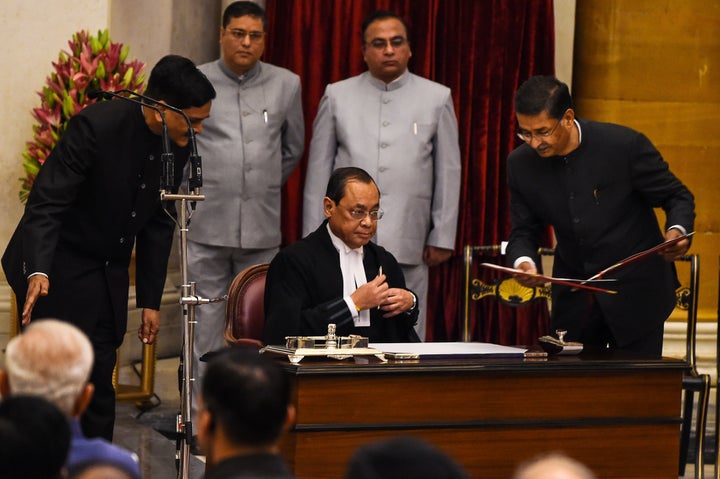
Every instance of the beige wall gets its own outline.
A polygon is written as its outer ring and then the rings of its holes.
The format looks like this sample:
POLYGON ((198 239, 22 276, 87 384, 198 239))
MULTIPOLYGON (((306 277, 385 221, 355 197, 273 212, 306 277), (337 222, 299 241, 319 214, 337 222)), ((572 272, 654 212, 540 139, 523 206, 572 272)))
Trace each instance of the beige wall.
POLYGON ((132 55, 148 65, 147 73, 160 58, 167 54, 177 54, 185 56, 200 64, 217 58, 219 53, 218 34, 221 15, 221 0, 118 0, 111 3, 109 26, 112 40, 130 45, 132 55))
POLYGON ((0 130, 2 134, 2 147, 0 151, 0 183, 5 186, 0 190, 0 251, 4 251, 10 236, 22 213, 22 209, 18 199, 19 180, 23 175, 21 155, 26 141, 31 140, 33 119, 30 114, 31 108, 39 105, 39 99, 36 94, 42 87, 51 67, 51 62, 57 59, 60 49, 67 49, 67 42, 78 29, 85 28, 94 31, 106 28, 109 12, 109 0, 77 0, 62 2, 50 0, 28 2, 27 0, 4 0, 0 15, 0 29, 3 33, 5 45, 0 51, 0 64, 4 66, 4 71, 0 78, 0 95, 3 99, 3 110, 0 116, 0 130))
POLYGON ((555 42, 555 74, 557 78, 570 86, 572 85, 573 61, 573 51, 575 28, 575 22, 576 0, 554 0, 555 42))

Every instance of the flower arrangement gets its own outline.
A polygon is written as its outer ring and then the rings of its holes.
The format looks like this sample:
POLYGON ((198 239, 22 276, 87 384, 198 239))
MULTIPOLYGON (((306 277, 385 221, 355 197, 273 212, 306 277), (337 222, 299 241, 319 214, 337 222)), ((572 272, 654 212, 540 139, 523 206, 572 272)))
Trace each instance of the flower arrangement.
POLYGON ((97 89, 116 91, 124 88, 143 93, 145 76, 142 72, 146 64, 136 60, 125 62, 130 48, 110 41, 108 30, 104 30, 93 36, 86 31, 80 31, 74 34, 68 43, 70 52, 61 51, 57 63, 52 63, 54 70, 46 81, 46 85, 38 94, 41 99, 41 107, 33 109, 32 114, 37 123, 33 127, 33 140, 26 143, 26 148, 23 154, 23 166, 26 176, 20 179, 21 185, 19 196, 21 202, 25 203, 36 176, 44 162, 66 129, 69 119, 88 105, 98 101, 87 97, 87 92, 97 89))

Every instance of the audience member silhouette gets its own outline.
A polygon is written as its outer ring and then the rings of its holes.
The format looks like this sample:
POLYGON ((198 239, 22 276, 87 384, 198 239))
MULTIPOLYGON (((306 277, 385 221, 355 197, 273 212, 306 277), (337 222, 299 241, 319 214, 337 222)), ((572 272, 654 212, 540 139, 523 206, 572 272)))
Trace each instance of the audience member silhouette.
POLYGON ((88 438, 83 435, 80 425, 80 418, 93 397, 94 385, 88 382, 93 363, 93 349, 89 340, 80 329, 68 322, 51 319, 32 321, 23 333, 11 339, 7 344, 5 370, 0 370, 0 391, 3 397, 20 394, 43 397, 57 406, 69 421, 72 437, 70 453, 67 459, 68 471, 87 463, 106 462, 115 464, 129 473, 132 479, 140 479, 140 471, 136 455, 101 438, 88 438))
POLYGON ((294 477, 279 450, 279 439, 295 420, 295 410, 290 401, 291 391, 289 379, 279 366, 267 357, 258 354, 257 350, 237 349, 226 349, 212 356, 208 363, 202 383, 201 396, 198 400, 198 413, 196 425, 200 447, 207 457, 207 471, 205 479, 226 479, 257 478, 290 479, 294 477))
POLYGON ((595 475, 588 467, 576 460, 570 457, 560 453, 549 453, 551 454, 542 455, 528 461, 520 465, 511 479, 596 479, 595 475))
POLYGON ((466 479, 470 477, 465 470, 448 455, 433 445, 421 439, 409 436, 403 436, 361 446, 354 454, 348 464, 345 479, 393 479, 397 478, 412 479, 466 479))
POLYGON ((11 479, 55 479, 64 477, 64 465, 70 446, 70 428, 64 415, 54 404, 40 397, 19 395, 3 399, 0 403, 0 477, 11 479))

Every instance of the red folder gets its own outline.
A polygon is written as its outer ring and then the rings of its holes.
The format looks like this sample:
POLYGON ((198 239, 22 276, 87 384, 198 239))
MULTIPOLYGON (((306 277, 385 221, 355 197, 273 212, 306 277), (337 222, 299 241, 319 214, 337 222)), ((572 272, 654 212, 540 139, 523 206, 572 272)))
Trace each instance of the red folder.
POLYGON ((588 279, 589 280, 594 280, 599 279, 609 272, 647 257, 665 248, 692 236, 695 232, 691 232, 669 240, 665 241, 652 248, 634 254, 624 259, 601 271, 588 279))
POLYGON ((616 294, 616 291, 589 285, 587 283, 591 283, 618 281, 615 279, 604 279, 603 276, 614 270, 645 258, 665 248, 692 236, 694 231, 666 241, 646 250, 636 253, 621 260, 587 279, 557 278, 540 274, 529 274, 521 270, 513 268, 505 267, 489 263, 481 263, 482 266, 515 275, 520 274, 539 278, 547 282, 567 285, 575 288, 612 294, 616 294))
POLYGON ((529 274, 521 270, 497 265, 490 263, 481 263, 481 266, 516 275, 516 274, 529 276, 542 279, 547 282, 567 285, 575 288, 612 294, 616 294, 616 291, 592 286, 585 284, 590 281, 593 282, 606 282, 617 281, 614 279, 604 279, 588 280, 564 278, 556 278, 536 273, 534 274, 529 274))

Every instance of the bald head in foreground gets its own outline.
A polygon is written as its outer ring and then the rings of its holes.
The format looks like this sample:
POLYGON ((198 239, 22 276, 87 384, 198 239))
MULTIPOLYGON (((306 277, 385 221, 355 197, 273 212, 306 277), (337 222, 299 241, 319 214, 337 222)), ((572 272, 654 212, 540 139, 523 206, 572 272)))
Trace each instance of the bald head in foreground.
POLYGON ((540 456, 520 465, 511 479, 597 479, 595 474, 587 467, 578 461, 560 453, 551 453, 551 454, 540 456))

